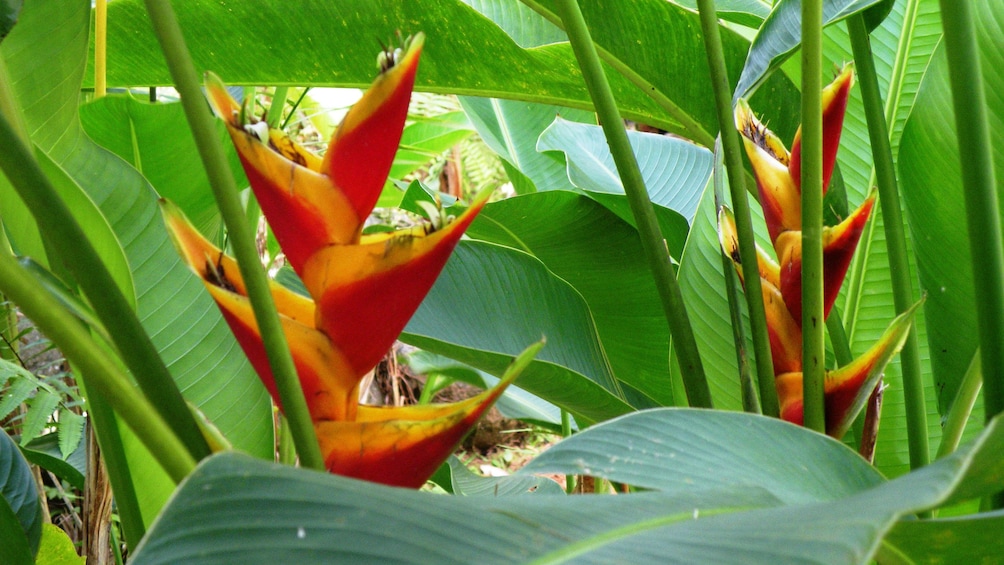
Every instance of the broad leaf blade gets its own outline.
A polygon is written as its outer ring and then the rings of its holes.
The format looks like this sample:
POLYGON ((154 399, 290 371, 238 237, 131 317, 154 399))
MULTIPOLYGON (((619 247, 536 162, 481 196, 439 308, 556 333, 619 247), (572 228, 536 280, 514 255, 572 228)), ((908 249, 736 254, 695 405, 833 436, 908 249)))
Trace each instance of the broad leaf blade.
MULTIPOLYGON (((947 62, 940 47, 921 84, 913 110, 904 128, 899 153, 899 169, 903 186, 904 200, 912 233, 921 286, 929 295, 924 309, 928 320, 930 351, 939 411, 945 411, 951 403, 978 343, 976 316, 979 300, 973 293, 972 259, 981 250, 971 248, 964 227, 966 216, 961 181, 947 62)), ((974 5, 977 38, 983 69, 999 68, 1004 62, 999 46, 999 30, 1004 21, 1004 6, 996 3, 974 5)), ((1004 85, 1004 78, 994 72, 984 72, 988 116, 992 124, 1000 124, 1004 116, 1004 100, 997 94, 1004 85)), ((991 143, 994 148, 995 169, 1004 171, 1004 135, 1001 127, 991 127, 991 143)))
MULTIPOLYGON (((628 132, 628 137, 642 173, 644 182, 652 203, 675 211, 689 221, 694 217, 701 194, 711 174, 712 158, 710 151, 682 140, 652 133, 628 132)), ((597 193, 624 195, 624 189, 600 126, 573 123, 558 117, 540 136, 537 147, 541 151, 560 151, 565 154, 569 178, 574 185, 584 190, 597 193)), ((627 208, 626 202, 620 208, 627 208)))
POLYGON ((765 489, 786 505, 837 499, 879 484, 883 478, 860 457, 837 441, 826 441, 818 434, 773 418, 755 417, 739 413, 670 408, 627 415, 589 428, 553 446, 522 469, 520 473, 586 474, 645 488, 672 492, 744 487, 765 489))
POLYGON ((512 357, 543 336, 547 338, 547 345, 520 378, 519 386, 592 421, 607 419, 631 410, 607 361, 586 304, 570 286, 547 271, 539 261, 522 252, 482 242, 461 241, 433 288, 402 334, 402 341, 455 359, 495 375, 500 375, 512 357))
MULTIPOLYGON (((980 483, 1000 468, 986 465, 1004 446, 1004 427, 998 419, 973 447, 894 481, 882 482, 872 470, 872 480, 860 485, 834 476, 843 496, 785 506, 762 487, 739 483, 712 490, 682 484, 673 492, 652 492, 612 496, 455 497, 394 489, 258 461, 236 454, 220 454, 205 461, 183 485, 133 557, 135 563, 206 563, 224 560, 258 564, 278 561, 439 563, 610 562, 732 563, 865 562, 873 556, 883 536, 901 516, 938 505, 980 483), (267 499, 272 516, 265 522, 255 513, 267 499)), ((684 427, 715 439, 716 445, 765 417, 730 413, 730 425, 704 427, 707 422, 719 422, 722 415, 709 411, 663 410, 624 418, 656 418, 669 427, 688 420, 684 427)), ((659 472, 670 472, 678 462, 707 457, 707 446, 692 440, 677 446, 662 443, 659 472)), ((745 462, 753 449, 737 442, 702 473, 713 476, 735 474, 736 461, 745 462)), ((845 450, 831 439, 802 430, 804 446, 824 445, 845 450)), ((754 459, 764 477, 785 462, 754 459)), ((788 473, 798 473, 797 464, 788 473)))
MULTIPOLYGON (((17 27, 0 47, 11 77, 11 87, 24 112, 24 118, 37 146, 88 194, 110 225, 126 254, 134 283, 138 315, 186 397, 199 407, 238 448, 263 457, 273 458, 272 419, 269 397, 199 282, 179 260, 163 226, 152 189, 142 176, 118 157, 95 144, 81 129, 77 111, 80 85, 84 71, 90 16, 90 6, 66 0, 29 5, 17 27)), ((127 429, 124 440, 145 518, 151 521, 175 486, 127 429)))
MULTIPOLYGON (((467 233, 473 237, 524 250, 539 259, 548 270, 574 288, 586 302, 614 374, 624 386, 625 392, 638 391, 644 397, 630 403, 638 408, 673 404, 669 381, 669 334, 661 309, 658 294, 644 259, 636 230, 605 208, 585 196, 564 191, 555 191, 521 196, 489 205, 467 233)), ((669 242, 681 241, 685 234, 685 227, 675 233, 666 232, 669 242)))
POLYGON ((2 545, 10 545, 9 549, 15 553, 7 553, 6 549, 1 554, 11 558, 20 553, 15 551, 14 544, 18 544, 20 539, 25 539, 29 559, 37 551, 41 535, 42 513, 38 492, 30 469, 13 440, 4 432, 0 430, 0 494, 4 508, 0 508, 3 517, 0 517, 2 545), (14 524, 9 524, 11 515, 14 519, 14 524))

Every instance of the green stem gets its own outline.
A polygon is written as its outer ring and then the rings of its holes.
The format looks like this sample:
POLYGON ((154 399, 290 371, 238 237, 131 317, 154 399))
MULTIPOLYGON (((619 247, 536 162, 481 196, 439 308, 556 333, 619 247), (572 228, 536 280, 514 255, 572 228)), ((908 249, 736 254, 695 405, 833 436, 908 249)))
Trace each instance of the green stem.
POLYGON ((1004 259, 995 176, 993 166, 983 81, 970 3, 941 0, 945 50, 948 57, 970 240, 976 295, 980 301, 977 311, 984 385, 985 416, 987 423, 1004 409, 1004 283, 1004 259))
POLYGON ((277 86, 274 90, 271 103, 266 116, 266 121, 270 128, 278 128, 280 123, 288 94, 289 86, 277 86))
POLYGON ((272 297, 269 291, 267 277, 260 263, 255 243, 221 144, 219 140, 194 67, 172 7, 167 0, 145 0, 146 7, 183 105, 190 126, 222 216, 227 227, 233 249, 246 285, 274 377, 281 402, 285 409, 301 464, 314 469, 324 469, 324 463, 306 403, 272 297))
POLYGON ((981 359, 978 350, 972 360, 967 370, 945 417, 942 436, 936 457, 940 458, 953 452, 957 449, 982 385, 981 359))
POLYGON ((157 411, 154 405, 135 389, 122 369, 107 355, 102 354, 103 349, 91 336, 83 324, 66 310, 21 267, 13 256, 0 253, 0 291, 10 297, 47 337, 57 345, 71 363, 80 370, 86 386, 95 391, 109 402, 173 480, 180 483, 195 467, 195 459, 157 411))
MULTIPOLYGON (((905 231, 891 146, 868 33, 863 15, 858 14, 848 19, 848 26, 856 68, 863 99, 871 146, 888 253, 888 258, 894 303, 897 314, 905 312, 914 302, 905 231)), ((930 460, 927 426, 927 416, 918 337, 916 328, 912 327, 900 355, 907 422, 907 431, 911 468, 925 466, 930 460)))
POLYGON ((208 446, 173 379, 135 313, 81 228, 42 170, 29 149, 22 142, 4 115, 0 117, 0 166, 35 218, 48 245, 57 252, 55 260, 65 266, 82 289, 102 323, 112 337, 119 353, 147 398, 157 400, 153 407, 169 425, 195 459, 201 459, 210 453, 208 446))
POLYGON ((825 346, 823 307, 822 202, 822 0, 802 0, 802 105, 801 203, 802 217, 802 312, 803 348, 803 385, 804 427, 825 433, 824 390, 825 346))
MULTIPOLYGON (((567 438, 572 435, 571 426, 571 418, 570 414, 567 410, 561 409, 560 413, 561 415, 561 429, 563 438, 567 438)), ((565 490, 567 494, 573 494, 575 487, 575 479, 574 475, 565 475, 565 490)))
POLYGON ((678 282, 673 271, 669 253, 659 227, 620 115, 596 51, 576 0, 558 0, 556 4, 597 113, 627 195, 631 210, 637 224, 643 250, 653 274, 670 330, 676 355, 679 363, 689 404, 695 407, 712 407, 712 401, 700 356, 678 282))
MULTIPOLYGON (((698 4, 720 130, 720 135, 730 187, 739 247, 746 290, 745 295, 750 321, 757 372, 757 381, 763 413, 775 417, 779 416, 779 404, 774 383, 774 373, 753 230, 745 180, 741 145, 735 123, 727 72, 716 11, 712 0, 699 0, 698 4)), ((733 312, 733 326, 737 332, 742 323, 737 312, 733 312)), ((730 286, 735 286, 732 277, 727 277, 730 286)))
POLYGON ((841 313, 835 305, 826 320, 827 332, 834 350, 834 354, 838 368, 850 364, 853 360, 853 355, 851 351, 848 339, 843 325, 841 313))

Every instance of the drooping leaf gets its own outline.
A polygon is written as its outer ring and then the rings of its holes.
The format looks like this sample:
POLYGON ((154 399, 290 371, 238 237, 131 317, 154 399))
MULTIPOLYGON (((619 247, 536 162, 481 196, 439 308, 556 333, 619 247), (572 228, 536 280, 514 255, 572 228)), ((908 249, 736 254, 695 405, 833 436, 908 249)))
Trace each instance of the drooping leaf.
POLYGON ((554 155, 541 152, 536 143, 540 135, 559 115, 568 120, 583 122, 595 121, 594 114, 585 111, 527 102, 485 98, 461 97, 461 104, 483 140, 511 169, 515 169, 519 174, 509 174, 517 194, 572 188, 565 171, 565 163, 554 155))
MULTIPOLYGON (((654 452, 636 464, 628 451, 615 465, 623 470, 639 466, 668 476, 662 491, 610 496, 570 496, 463 497, 404 491, 258 461, 236 454, 221 454, 208 459, 186 481, 132 558, 136 564, 207 563, 223 559, 251 563, 309 559, 322 562, 481 563, 568 562, 737 562, 752 563, 819 562, 862 563, 873 557, 884 534, 901 517, 958 498, 974 496, 1000 486, 992 478, 1004 468, 998 453, 1004 446, 1004 430, 999 419, 970 447, 897 480, 885 481, 863 462, 853 463, 847 477, 832 469, 822 471, 834 492, 812 485, 798 464, 788 465, 789 459, 805 464, 814 472, 824 467, 799 454, 800 448, 848 462, 856 455, 827 437, 773 420, 747 414, 671 409, 631 415, 606 425, 632 428, 631 419, 650 420, 653 430, 676 429, 680 444, 646 442, 654 452), (784 443, 775 449, 784 457, 769 459, 758 454, 764 438, 753 447, 729 438, 748 438, 749 429, 763 426, 774 431, 786 430, 784 443), (264 524, 252 511, 267 496, 273 518, 264 524), (797 485, 789 490, 775 475, 790 477, 797 485), (747 483, 767 479, 767 488, 747 483), (714 445, 722 450, 707 450, 709 440, 714 445), (794 502, 788 505, 775 492, 794 502)), ((589 457, 591 439, 583 432, 584 457, 589 457)))
POLYGON ((31 463, 52 472, 61 479, 65 480, 75 488, 84 490, 84 477, 86 473, 86 442, 80 442, 72 453, 64 458, 60 450, 58 433, 48 433, 31 441, 26 445, 20 447, 23 456, 31 463))
POLYGON ((4 431, 0 430, 0 499, 0 557, 11 559, 11 563, 21 562, 26 549, 29 563, 33 562, 32 557, 38 550, 43 516, 38 492, 30 469, 13 440, 4 431))
MULTIPOLYGON (((514 29, 502 20, 515 21, 515 16, 498 15, 499 25, 459 0, 401 2, 357 0, 335 4, 291 4, 273 0, 251 6, 242 4, 224 5, 201 0, 175 7, 198 70, 213 70, 230 84, 283 84, 360 87, 372 81, 378 38, 392 38, 396 30, 431 34, 415 89, 538 102, 549 102, 587 110, 592 106, 568 44, 552 43, 528 49, 558 35, 536 19, 512 34, 526 43, 522 47, 502 28, 514 29), (288 49, 272 49, 267 41, 221 42, 218 37, 288 37, 288 49), (332 34, 332 22, 337 22, 338 33, 332 34)), ((697 14, 663 0, 616 2, 595 0, 583 3, 583 10, 596 42, 626 74, 609 70, 614 94, 627 118, 679 133, 709 147, 718 128, 708 81, 678 79, 708 74, 697 14), (641 85, 652 85, 656 101, 642 91, 641 85), (620 26, 603 25, 616 20, 620 26)), ((111 86, 167 84, 168 75, 140 1, 128 0, 109 6, 109 36, 120 39, 109 44, 108 81, 111 86)), ((770 77, 763 104, 757 103, 786 137, 793 134, 797 123, 781 110, 797 101, 797 91, 785 77, 770 77)), ((749 43, 736 32, 722 28, 723 41, 732 84, 737 80, 749 43)), ((473 4, 495 18, 496 8, 510 14, 522 14, 515 1, 473 4)), ((558 20, 551 2, 535 2, 530 6, 553 26, 558 20)))

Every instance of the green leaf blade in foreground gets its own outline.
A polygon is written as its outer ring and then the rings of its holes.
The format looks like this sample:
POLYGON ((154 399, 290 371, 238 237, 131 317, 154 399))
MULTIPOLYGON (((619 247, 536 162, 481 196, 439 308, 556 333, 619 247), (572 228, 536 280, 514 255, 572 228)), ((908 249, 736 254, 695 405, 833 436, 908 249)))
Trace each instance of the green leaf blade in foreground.
POLYGON ((0 522, 3 526, 0 530, 0 545, 8 546, 6 550, 0 550, 0 554, 12 559, 24 551, 15 551, 23 538, 29 559, 37 550, 41 536, 42 512, 38 492, 30 469, 13 440, 0 429, 0 503, 6 507, 0 509, 0 522))
MULTIPOLYGON (((722 481, 717 489, 685 484, 672 491, 607 496, 454 497, 395 489, 268 463, 230 453, 213 456, 201 464, 180 489, 133 557, 136 564, 239 562, 251 564, 293 560, 330 563, 377 562, 421 563, 632 562, 700 563, 706 562, 781 563, 803 562, 864 563, 873 556, 887 531, 903 516, 956 499, 983 494, 1003 470, 999 454, 1004 445, 1004 427, 997 418, 974 445, 895 481, 883 482, 874 475, 863 483, 834 477, 841 496, 824 492, 819 500, 786 505, 766 488, 722 481), (263 502, 270 507, 270 520, 263 521, 257 516, 263 502)), ((671 409, 631 415, 614 424, 630 427, 632 419, 652 418, 656 426, 708 434, 718 446, 748 427, 767 426, 772 432, 787 424, 752 415, 671 409)), ((702 470, 705 476, 737 475, 736 461, 746 462, 756 448, 735 442, 702 470)), ((660 471, 670 472, 682 460, 707 458, 707 446, 694 439, 677 446, 661 444, 664 456, 660 471)), ((791 453, 815 444, 846 450, 830 439, 791 426, 784 442, 791 453)), ((748 474, 766 476, 781 464, 754 459, 762 468, 748 474)))
POLYGON ((522 351, 526 345, 546 337, 547 345, 521 376, 519 386, 590 421, 604 420, 631 410, 610 368, 587 307, 580 295, 566 283, 550 274, 539 261, 520 251, 483 242, 463 241, 457 247, 436 283, 402 334, 402 341, 457 360, 495 375, 500 375, 512 356, 522 351))
POLYGON ((797 426, 773 418, 749 416, 741 413, 668 408, 632 414, 594 426, 553 446, 522 469, 520 473, 586 474, 649 489, 671 492, 751 487, 762 488, 786 505, 831 500, 850 495, 883 482, 881 475, 846 446, 797 426))

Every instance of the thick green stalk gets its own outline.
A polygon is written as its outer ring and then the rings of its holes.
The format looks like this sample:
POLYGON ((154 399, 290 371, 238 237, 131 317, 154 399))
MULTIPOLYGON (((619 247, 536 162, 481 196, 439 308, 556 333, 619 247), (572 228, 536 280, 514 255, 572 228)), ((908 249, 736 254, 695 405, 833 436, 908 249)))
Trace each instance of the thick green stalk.
MULTIPOLYGON (((763 413, 775 417, 779 416, 779 404, 774 383, 774 372, 755 245, 754 236, 745 182, 745 172, 742 162, 742 151, 733 113, 731 90, 728 79, 716 10, 712 0, 699 0, 698 5, 720 129, 720 136, 730 187, 746 291, 745 296, 750 319, 756 365, 758 386, 763 413)), ((737 317, 734 311, 733 322, 735 327, 737 317)))
POLYGON ((822 107, 821 102, 822 80, 822 0, 802 0, 802 105, 801 203, 802 215, 802 319, 803 341, 803 409, 805 427, 821 432, 825 432, 824 395, 823 391, 825 364, 824 349, 822 223, 822 107))
MULTIPOLYGON (((986 422, 1004 410, 1004 295, 1004 252, 1001 229, 984 89, 971 2, 940 2, 955 117, 974 277, 975 294, 978 298, 977 314, 986 422)), ((995 509, 1004 508, 1004 490, 989 498, 989 506, 995 509)))
POLYGON ((277 86, 274 90, 271 103, 266 116, 266 121, 271 128, 279 128, 282 117, 283 110, 285 106, 289 90, 289 86, 277 86))
MULTIPOLYGON (((571 425, 571 415, 567 410, 561 409, 561 430, 563 439, 572 436, 571 425)), ((565 475, 565 490, 568 495, 574 493, 575 485, 575 479, 574 475, 565 475)))
POLYGON ((643 250, 652 271, 670 329, 689 404, 695 407, 712 407, 712 401, 700 356, 678 282, 674 274, 669 254, 621 118, 595 48, 576 0, 558 0, 556 4, 597 113, 627 195, 631 210, 637 224, 643 250))
POLYGON ((21 267, 13 256, 0 253, 0 292, 10 297, 47 337, 55 343, 83 377, 86 386, 107 400, 175 482, 180 482, 195 468, 195 460, 189 451, 159 414, 153 404, 135 389, 120 366, 104 353, 102 347, 93 340, 85 326, 71 314, 31 276, 21 267))
MULTIPOLYGON (((868 127, 885 233, 894 304, 897 314, 905 312, 914 302, 905 232, 889 135, 868 33, 863 15, 858 14, 848 19, 848 26, 868 127)), ((907 421, 907 430, 911 468, 917 468, 926 465, 930 459, 928 438, 926 405, 921 368, 920 351, 916 328, 912 327, 900 354, 907 421)))
POLYGON ((193 64, 172 7, 167 0, 145 0, 146 7, 180 97, 223 219, 230 235, 231 245, 240 267, 275 379, 277 389, 288 419, 301 464, 309 468, 324 469, 324 463, 306 403, 273 300, 268 288, 268 281, 259 259, 256 246, 242 206, 235 183, 220 143, 193 64))
POLYGON ((33 155, 17 135, 5 115, 0 117, 0 166, 35 218, 47 243, 58 254, 54 259, 66 267, 80 286, 101 322, 111 336, 120 355, 148 399, 157 399, 153 405, 196 460, 209 455, 209 448, 173 379, 135 313, 71 213, 39 166, 33 155))
POLYGON ((948 58, 961 165, 976 292, 979 302, 977 310, 984 384, 984 397, 987 422, 1004 410, 1004 299, 1004 259, 995 176, 992 158, 984 89, 977 42, 971 11, 971 3, 940 0, 945 49, 948 58))

